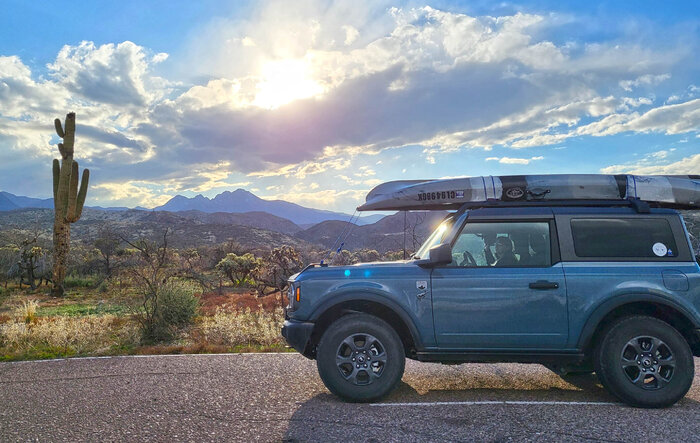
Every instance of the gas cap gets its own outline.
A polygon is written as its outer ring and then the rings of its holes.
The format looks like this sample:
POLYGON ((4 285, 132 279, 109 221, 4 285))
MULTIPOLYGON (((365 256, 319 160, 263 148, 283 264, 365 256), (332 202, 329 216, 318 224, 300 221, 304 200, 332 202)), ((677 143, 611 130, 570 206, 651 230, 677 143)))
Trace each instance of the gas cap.
POLYGON ((676 270, 662 270, 663 281, 665 286, 668 290, 677 291, 687 291, 689 288, 689 284, 687 276, 683 272, 676 270))

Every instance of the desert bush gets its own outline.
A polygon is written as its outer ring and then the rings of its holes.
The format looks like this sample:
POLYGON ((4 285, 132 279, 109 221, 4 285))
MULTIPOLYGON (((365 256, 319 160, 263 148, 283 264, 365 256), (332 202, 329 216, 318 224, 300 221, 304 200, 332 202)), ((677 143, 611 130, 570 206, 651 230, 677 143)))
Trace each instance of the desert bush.
POLYGON ((62 317, 38 319, 34 324, 16 321, 0 324, 0 348, 3 354, 27 355, 31 356, 39 351, 44 352, 43 356, 63 356, 107 353, 111 348, 136 344, 138 337, 138 332, 133 322, 118 320, 113 316, 104 316, 92 317, 62 317), (48 349, 49 355, 44 354, 48 349))
POLYGON ((183 328, 191 324, 198 312, 199 304, 199 299, 194 295, 197 289, 193 284, 173 281, 168 283, 160 288, 155 297, 148 298, 139 317, 142 327, 143 342, 150 343, 171 340, 183 328))
POLYGON ((249 253, 238 255, 234 253, 229 253, 215 267, 219 273, 230 280, 234 286, 240 286, 246 283, 246 282, 254 271, 263 264, 262 260, 249 253))
POLYGON ((244 346, 267 346, 280 345, 284 343, 280 333, 283 320, 282 308, 279 308, 272 312, 261 310, 253 312, 248 308, 243 311, 229 312, 219 309, 212 317, 203 317, 200 326, 200 331, 208 343, 214 345, 221 345, 229 347, 244 346))
MULTIPOLYGON (((391 251, 387 252, 383 255, 382 260, 386 261, 390 261, 403 260, 404 258, 404 252, 402 251, 391 251)), ((408 254, 406 254, 407 258, 408 254)))

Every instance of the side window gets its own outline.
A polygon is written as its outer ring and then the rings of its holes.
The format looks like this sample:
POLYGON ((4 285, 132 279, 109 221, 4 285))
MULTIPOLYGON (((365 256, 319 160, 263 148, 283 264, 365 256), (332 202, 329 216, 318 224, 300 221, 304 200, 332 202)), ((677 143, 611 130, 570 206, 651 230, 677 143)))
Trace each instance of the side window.
POLYGON ((467 222, 452 248, 453 260, 450 266, 467 267, 487 267, 491 266, 506 267, 542 267, 551 265, 551 250, 549 224, 545 222, 481 222, 471 223, 467 222))
POLYGON ((595 219, 588 218, 584 219, 571 219, 571 226, 575 252, 578 257, 613 258, 639 258, 660 259, 668 257, 676 257, 678 252, 671 228, 667 220, 659 218, 644 219, 640 218, 615 218, 595 219))

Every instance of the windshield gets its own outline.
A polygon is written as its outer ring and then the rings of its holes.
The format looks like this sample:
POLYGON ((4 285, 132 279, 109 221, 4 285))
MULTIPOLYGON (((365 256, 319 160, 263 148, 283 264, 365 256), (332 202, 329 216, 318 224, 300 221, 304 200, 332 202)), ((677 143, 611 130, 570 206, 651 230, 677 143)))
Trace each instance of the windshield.
POLYGON ((428 238, 413 256, 414 259, 428 258, 429 249, 441 243, 445 237, 450 231, 454 221, 452 215, 447 220, 443 221, 438 227, 428 238))

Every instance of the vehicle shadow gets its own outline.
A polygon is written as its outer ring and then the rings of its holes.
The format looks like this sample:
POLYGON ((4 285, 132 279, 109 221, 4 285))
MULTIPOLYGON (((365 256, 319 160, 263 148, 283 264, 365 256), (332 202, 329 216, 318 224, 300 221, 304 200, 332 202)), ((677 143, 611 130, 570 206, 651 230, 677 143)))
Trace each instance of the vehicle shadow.
MULTIPOLYGON (((415 407, 422 403, 458 402, 464 405, 494 402, 476 406, 483 420, 467 424, 475 440, 493 440, 490 429, 496 423, 503 422, 504 404, 497 404, 506 401, 529 402, 576 401, 587 402, 617 402, 599 384, 595 375, 567 376, 565 382, 548 382, 549 386, 521 386, 517 380, 505 381, 492 379, 478 381, 483 387, 476 387, 471 383, 457 382, 435 377, 431 381, 439 384, 432 387, 426 380, 410 380, 411 384, 404 381, 387 397, 374 404, 346 403, 329 393, 318 394, 302 404, 292 416, 283 441, 289 442, 306 441, 333 441, 346 439, 350 436, 359 441, 432 441, 436 440, 455 441, 454 437, 446 437, 435 430, 442 426, 450 428, 457 426, 464 429, 464 420, 445 417, 432 419, 438 428, 433 428, 423 415, 426 411, 432 414, 440 412, 432 408, 415 407), (439 385, 440 381, 447 383, 447 390, 439 385)), ((514 434, 507 434, 521 425, 512 424, 501 437, 505 439, 514 434)), ((544 376, 549 380, 560 380, 554 373, 544 376)))
MULTIPOLYGON (((700 403, 690 398, 682 399, 676 407, 658 410, 635 409, 624 405, 605 391, 594 374, 560 376, 543 370, 524 382, 508 373, 483 375, 464 378, 449 375, 420 378, 414 374, 405 378, 391 395, 374 404, 345 403, 330 393, 318 394, 301 404, 291 417, 283 441, 333 441, 351 438, 357 441, 500 441, 512 439, 584 439, 591 438, 602 429, 615 430, 623 420, 634 426, 641 426, 641 422, 654 418, 672 418, 680 412, 694 415, 700 408, 700 403)), ((679 428, 676 432, 686 432, 679 428)))

